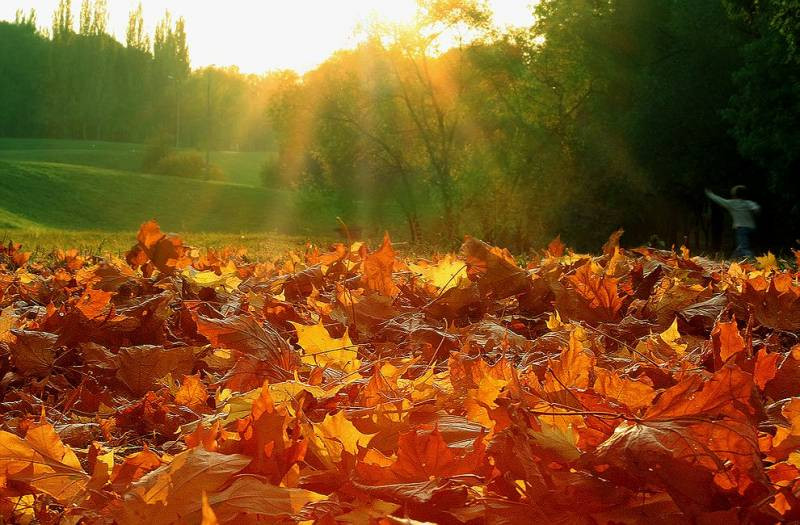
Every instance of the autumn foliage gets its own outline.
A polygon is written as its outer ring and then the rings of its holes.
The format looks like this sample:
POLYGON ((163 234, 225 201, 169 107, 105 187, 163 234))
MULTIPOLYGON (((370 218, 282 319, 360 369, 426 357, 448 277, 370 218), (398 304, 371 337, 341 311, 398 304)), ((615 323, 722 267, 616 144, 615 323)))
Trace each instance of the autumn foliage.
POLYGON ((597 256, 575 254, 557 240, 523 266, 506 251, 467 237, 460 253, 407 262, 397 257, 388 236, 374 253, 361 243, 291 253, 276 262, 255 262, 233 250, 199 253, 152 222, 144 224, 126 260, 59 252, 46 262, 31 261, 18 244, 0 248, 0 414, 0 520, 24 523, 372 523, 771 523, 800 519, 800 291, 796 270, 782 269, 771 256, 752 263, 721 263, 670 251, 620 248, 616 234, 597 256))

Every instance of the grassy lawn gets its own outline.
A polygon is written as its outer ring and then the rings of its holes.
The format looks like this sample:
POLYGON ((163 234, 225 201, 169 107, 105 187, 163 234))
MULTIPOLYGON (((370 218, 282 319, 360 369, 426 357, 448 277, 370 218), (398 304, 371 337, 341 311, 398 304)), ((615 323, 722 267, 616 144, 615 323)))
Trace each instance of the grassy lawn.
POLYGON ((156 217, 165 229, 177 231, 201 231, 234 233, 273 231, 298 234, 322 230, 322 224, 316 223, 314 217, 308 217, 302 228, 292 218, 292 194, 287 191, 153 175, 53 163, 0 161, 0 203, 6 215, 3 227, 15 227, 37 225, 44 228, 111 231, 136 230, 142 222, 156 217))
MULTIPOLYGON (((99 231, 78 231, 29 228, 31 229, 0 229, 0 242, 5 243, 11 241, 22 244, 24 251, 32 252, 34 260, 46 257, 55 251, 73 248, 78 249, 82 254, 123 256, 136 242, 136 230, 115 232, 99 231)), ((227 247, 238 249, 244 248, 248 257, 261 261, 279 258, 291 250, 303 252, 308 241, 307 237, 286 235, 275 233, 245 233, 241 234, 217 233, 177 232, 186 244, 204 252, 210 248, 217 249, 227 247)), ((337 239, 323 239, 317 238, 313 241, 318 245, 325 247, 337 239)))
MULTIPOLYGON (((18 139, 0 138, 0 160, 17 161, 33 161, 76 165, 136 172, 141 172, 147 146, 142 144, 108 142, 47 139, 18 139)), ((276 156, 276 152, 255 152, 211 151, 210 160, 222 169, 225 182, 254 186, 261 186, 260 171, 266 159, 276 156)))
MULTIPOLYGON (((12 239, 39 253, 49 253, 56 248, 75 247, 87 253, 124 253, 135 241, 135 234, 142 222, 155 217, 164 231, 179 232, 191 245, 201 247, 241 246, 259 257, 283 253, 289 248, 301 246, 309 239, 323 245, 339 239, 336 211, 321 203, 299 204, 298 194, 293 190, 260 186, 259 172, 268 153, 213 152, 213 159, 226 173, 226 181, 216 182, 148 174, 139 171, 145 146, 125 143, 56 140, 0 139, 0 239, 12 239)), ((395 240, 402 242, 406 229, 400 211, 389 206, 382 221, 355 218, 350 225, 363 227, 362 237, 378 241, 386 227, 395 240)))

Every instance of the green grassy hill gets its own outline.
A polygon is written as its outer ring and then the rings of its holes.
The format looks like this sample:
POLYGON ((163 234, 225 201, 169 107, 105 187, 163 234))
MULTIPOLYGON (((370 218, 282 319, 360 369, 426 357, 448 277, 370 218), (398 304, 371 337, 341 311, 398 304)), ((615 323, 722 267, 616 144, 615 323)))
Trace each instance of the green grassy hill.
MULTIPOLYGON (((57 229, 115 231, 134 230, 145 220, 156 217, 165 229, 180 231, 212 231, 216 232, 277 231, 302 233, 292 222, 292 196, 290 192, 226 183, 211 182, 56 163, 0 160, 0 226, 7 228, 36 226, 57 229)), ((307 228, 314 230, 313 220, 307 228)))
MULTIPOLYGON (((0 160, 19 161, 34 161, 86 166, 137 172, 141 172, 147 146, 140 144, 93 141, 59 140, 55 139, 16 139, 0 138, 0 160)), ((256 186, 261 186, 260 171, 266 159, 276 156, 275 152, 254 152, 212 151, 209 159, 222 169, 225 182, 256 186)))
MULTIPOLYGON (((45 253, 56 247, 72 246, 96 253, 102 247, 117 253, 129 247, 141 223, 152 218, 157 219, 165 231, 178 232, 197 246, 243 245, 252 253, 272 252, 274 246, 285 248, 309 239, 330 240, 338 238, 336 212, 323 203, 301 201, 294 190, 265 188, 259 185, 259 172, 267 153, 213 152, 213 159, 225 172, 225 181, 217 182, 149 174, 139 172, 146 146, 134 144, 81 141, 18 139, 0 139, 0 240, 23 242, 26 248, 45 253)), ((399 210, 387 207, 385 219, 399 241, 406 229, 399 210)), ((381 237, 385 223, 361 230, 364 237, 381 237)), ((370 226, 365 218, 359 225, 370 226)))

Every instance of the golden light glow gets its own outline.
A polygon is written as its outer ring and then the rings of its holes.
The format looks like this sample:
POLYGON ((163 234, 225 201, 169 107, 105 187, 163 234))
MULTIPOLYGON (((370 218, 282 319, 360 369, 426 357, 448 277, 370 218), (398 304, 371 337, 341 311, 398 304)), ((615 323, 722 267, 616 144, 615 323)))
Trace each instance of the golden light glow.
MULTIPOLYGON (((224 66, 237 65, 244 72, 262 73, 269 70, 292 69, 302 73, 314 68, 338 49, 353 47, 358 41, 358 28, 373 19, 404 24, 413 20, 417 2, 410 0, 141 0, 147 28, 151 33, 166 10, 185 18, 192 66, 197 67, 213 64, 224 66)), ((496 25, 529 25, 532 21, 530 0, 488 0, 496 25)), ((1 0, 0 5, 0 19, 13 20, 16 9, 37 9, 39 26, 48 27, 59 0, 1 0)), ((138 4, 140 0, 108 0, 110 18, 109 29, 119 40, 124 41, 128 15, 138 4)), ((73 0, 73 11, 76 21, 80 8, 80 0, 73 0)))

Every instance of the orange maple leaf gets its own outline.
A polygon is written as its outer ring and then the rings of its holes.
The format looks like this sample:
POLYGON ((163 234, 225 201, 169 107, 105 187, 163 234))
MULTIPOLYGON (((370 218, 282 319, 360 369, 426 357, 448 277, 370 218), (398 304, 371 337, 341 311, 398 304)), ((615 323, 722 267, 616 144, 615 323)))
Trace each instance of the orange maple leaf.
POLYGON ((375 252, 368 255, 364 258, 363 265, 363 280, 367 289, 376 291, 386 296, 395 297, 399 294, 399 289, 395 284, 393 278, 393 274, 395 262, 395 253, 392 247, 388 233, 385 233, 381 248, 375 252))

